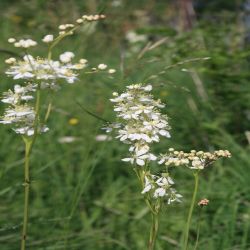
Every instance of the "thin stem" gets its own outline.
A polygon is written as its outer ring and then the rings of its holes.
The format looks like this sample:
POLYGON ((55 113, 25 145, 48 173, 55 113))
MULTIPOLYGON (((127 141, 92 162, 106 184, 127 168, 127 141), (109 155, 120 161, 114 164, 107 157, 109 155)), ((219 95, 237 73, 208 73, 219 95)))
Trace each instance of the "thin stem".
POLYGON ((50 61, 52 56, 52 50, 63 38, 72 34, 72 32, 76 30, 80 25, 76 25, 76 26, 63 34, 58 36, 58 37, 55 38, 55 39, 49 47, 48 52, 48 61, 50 61))
POLYGON ((31 142, 31 147, 30 151, 31 151, 36 140, 38 132, 39 127, 40 113, 40 108, 41 104, 40 106, 41 98, 41 83, 38 83, 36 94, 36 98, 35 111, 34 130, 34 134, 31 142))
POLYGON ((184 237, 184 242, 183 249, 186 250, 188 249, 188 242, 190 226, 193 212, 194 207, 196 199, 198 188, 198 186, 199 176, 197 171, 195 174, 194 172, 195 183, 192 199, 190 208, 189 209, 188 218, 186 227, 184 237))
MULTIPOLYGON (((151 213, 152 220, 150 234, 148 246, 148 250, 154 250, 156 238, 157 236, 159 224, 158 219, 161 204, 160 202, 159 206, 152 204, 149 194, 147 194, 144 198, 145 202, 149 208, 151 213)), ((142 186, 142 188, 144 187, 144 183, 145 171, 141 169, 138 170, 135 166, 134 170, 142 186)), ((147 164, 145 167, 146 170, 147 166, 147 164)))
POLYGON ((30 158, 31 146, 31 142, 32 141, 24 139, 25 145, 25 155, 24 174, 24 187, 25 191, 24 198, 24 205, 23 222, 23 226, 21 242, 21 250, 25 250, 26 246, 27 233, 28 219, 28 215, 29 209, 28 211, 29 200, 30 182, 29 166, 30 158))
POLYGON ((148 247, 148 250, 154 250, 155 246, 156 238, 157 236, 159 223, 158 222, 158 214, 151 213, 152 218, 152 222, 151 226, 150 235, 148 247))
POLYGON ((197 230, 196 241, 194 249, 195 250, 198 248, 199 239, 200 231, 201 218, 202 212, 202 206, 199 210, 198 221, 197 230))
POLYGON ((39 122, 40 104, 41 95, 40 91, 40 83, 38 83, 38 85, 36 95, 35 113, 34 128, 34 134, 32 138, 26 137, 23 138, 25 143, 25 154, 24 175, 24 187, 25 191, 24 196, 24 205, 23 222, 23 226, 21 242, 21 250, 25 250, 26 248, 27 232, 28 223, 29 211, 29 203, 30 183, 30 176, 29 172, 30 166, 30 155, 38 133, 39 122))

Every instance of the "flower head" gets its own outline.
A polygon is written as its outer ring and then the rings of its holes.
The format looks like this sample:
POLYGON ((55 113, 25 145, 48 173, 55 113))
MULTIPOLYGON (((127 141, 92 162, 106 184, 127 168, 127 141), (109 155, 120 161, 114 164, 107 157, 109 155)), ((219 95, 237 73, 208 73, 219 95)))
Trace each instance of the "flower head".
POLYGON ((62 54, 61 53, 60 58, 61 62, 57 61, 40 58, 41 57, 35 58, 30 55, 23 56, 23 60, 14 61, 14 59, 12 64, 6 72, 7 75, 12 76, 14 80, 18 79, 22 79, 27 80, 27 79, 35 81, 38 80, 42 80, 47 82, 50 81, 54 81, 58 79, 62 79, 66 80, 66 82, 70 83, 74 83, 77 79, 78 74, 75 71, 83 69, 87 65, 80 62, 75 64, 71 63, 71 61, 74 56, 73 52, 66 52, 62 54))
POLYGON ((54 40, 54 36, 50 34, 48 35, 46 35, 42 40, 43 42, 48 43, 52 42, 54 40))
POLYGON ((150 93, 152 89, 151 85, 134 84, 134 85, 127 86, 127 91, 119 95, 118 93, 114 92, 113 94, 114 98, 111 99, 111 102, 115 103, 114 111, 117 113, 117 117, 122 121, 123 127, 118 130, 118 137, 123 142, 131 145, 130 150, 131 156, 122 160, 140 166, 144 166, 147 162, 155 160, 157 157, 150 153, 150 147, 149 145, 155 142, 159 142, 161 136, 170 137, 169 130, 168 119, 166 115, 162 115, 160 111, 165 105, 160 102, 160 100, 154 100, 152 95, 150 93))

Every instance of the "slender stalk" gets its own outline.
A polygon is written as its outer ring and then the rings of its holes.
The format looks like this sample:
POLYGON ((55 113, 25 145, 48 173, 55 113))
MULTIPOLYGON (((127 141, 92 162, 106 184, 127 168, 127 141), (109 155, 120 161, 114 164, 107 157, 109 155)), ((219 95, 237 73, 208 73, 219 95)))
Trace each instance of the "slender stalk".
POLYGON ((150 235, 148 246, 148 250, 154 250, 155 246, 156 238, 157 236, 159 223, 158 222, 158 214, 152 213, 151 214, 152 218, 152 222, 151 226, 150 235))
POLYGON ((197 231, 196 237, 196 241, 195 245, 194 250, 197 250, 199 242, 200 228, 201 220, 202 210, 202 206, 199 210, 198 220, 197 231))
POLYGON ((23 138, 25 143, 25 154, 24 175, 24 187, 25 191, 24 196, 24 204, 23 223, 23 227, 21 241, 21 250, 25 250, 26 248, 27 232, 28 225, 29 209, 29 203, 30 183, 30 176, 29 172, 30 168, 30 157, 34 143, 35 143, 38 132, 39 123, 40 103, 41 96, 40 89, 40 83, 38 83, 38 85, 36 95, 35 113, 34 128, 34 134, 32 138, 23 138))
POLYGON ((52 55, 52 50, 63 38, 72 34, 72 32, 76 30, 80 25, 78 25, 63 34, 58 36, 58 38, 57 36, 49 47, 48 52, 48 59, 50 62, 52 55))
MULTIPOLYGON (((151 226, 149 239, 148 246, 148 250, 154 250, 156 238, 157 236, 159 224, 159 222, 158 218, 161 204, 160 203, 159 208, 157 205, 153 205, 150 199, 150 197, 147 193, 146 197, 144 197, 145 202, 149 208, 151 213, 152 221, 151 226)), ((140 169, 138 170, 135 166, 134 170, 140 182, 141 182, 142 188, 144 187, 144 179, 145 171, 140 169)), ((145 167, 146 170, 147 166, 147 164, 145 167)))
POLYGON ((188 249, 188 242, 190 226, 193 212, 194 207, 196 199, 198 188, 199 179, 199 175, 197 171, 195 174, 194 172, 195 184, 192 199, 191 204, 189 210, 187 223, 184 236, 184 242, 183 249, 186 250, 188 249))
POLYGON ((21 243, 21 250, 25 250, 26 246, 27 233, 28 221, 28 216, 29 208, 28 210, 29 201, 30 183, 29 165, 30 159, 31 145, 31 141, 25 139, 25 155, 24 174, 24 187, 25 191, 24 196, 24 206, 23 221, 23 225, 21 243))
POLYGON ((41 98, 41 83, 38 83, 36 94, 35 112, 34 129, 34 133, 33 137, 31 141, 31 147, 30 151, 31 151, 35 142, 39 131, 38 132, 39 127, 40 113, 40 108, 41 104, 40 106, 41 98))

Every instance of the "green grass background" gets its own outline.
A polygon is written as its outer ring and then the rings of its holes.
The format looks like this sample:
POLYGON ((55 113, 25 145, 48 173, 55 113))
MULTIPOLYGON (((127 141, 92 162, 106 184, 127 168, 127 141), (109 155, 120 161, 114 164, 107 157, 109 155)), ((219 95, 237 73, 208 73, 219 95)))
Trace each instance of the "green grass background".
MULTIPOLYGON (((39 41, 45 34, 57 32, 57 26, 63 23, 72 22, 83 14, 104 13, 108 16, 105 21, 79 30, 77 34, 64 40, 56 50, 55 56, 67 50, 75 52, 78 58, 87 58, 93 66, 103 62, 118 70, 112 77, 102 74, 88 75, 82 73, 77 84, 71 85, 63 84, 62 89, 53 96, 53 111, 49 121, 50 132, 39 137, 35 146, 31 160, 31 174, 32 178, 30 208, 29 232, 27 249, 46 250, 62 249, 71 250, 95 250, 146 249, 150 224, 150 214, 144 203, 137 180, 131 167, 119 159, 127 154, 127 147, 116 140, 101 142, 96 141, 95 136, 102 133, 103 122, 87 114, 77 103, 92 112, 110 121, 115 119, 109 99, 114 91, 122 91, 128 83, 149 82, 154 86, 154 94, 167 104, 164 110, 170 117, 172 138, 154 146, 155 152, 165 152, 169 146, 181 150, 202 149, 200 150, 229 149, 233 156, 230 160, 220 161, 202 172, 198 197, 210 199, 210 203, 202 215, 200 243, 199 250, 237 250, 250 249, 249 225, 250 221, 250 203, 249 146, 245 133, 249 128, 250 97, 249 50, 245 40, 246 31, 241 18, 242 13, 237 7, 237 0, 231 7, 219 0, 216 5, 211 4, 198 11, 199 17, 194 28, 187 31, 182 31, 178 9, 172 1, 93 1, 73 0, 65 1, 25 0, 13 1, 0 0, 0 49, 15 51, 7 42, 8 37, 31 37, 39 41), (139 51, 134 54, 132 46, 125 39, 125 35, 128 30, 135 30, 139 33, 147 35, 152 44, 165 37, 166 42, 152 50, 148 51, 138 60, 138 56, 147 42, 137 44, 139 51), (211 57, 210 60, 180 65, 169 69, 163 72, 165 67, 195 57, 211 57), (58 139, 64 136, 74 136, 79 139, 71 144, 59 144, 58 139), (74 126, 68 123, 71 118, 77 118, 80 122, 74 126), (192 72, 184 72, 181 68, 186 68, 192 72)), ((19 246, 23 207, 23 160, 24 148, 21 138, 15 135, 13 131, 2 125, 0 129, 1 146, 0 151, 0 250, 17 250, 19 246)), ((156 250, 178 249, 185 224, 193 187, 192 173, 185 168, 176 168, 173 172, 177 190, 184 196, 183 203, 170 205, 162 212, 160 220, 160 230, 156 250)), ((0 90, 1 94, 16 83, 5 75, 6 66, 3 61, 10 56, 2 51, 0 66, 1 79, 0 90)), ((198 209, 196 207, 190 234, 190 250, 193 247, 196 235, 198 209)), ((43 55, 46 51, 46 46, 33 49, 35 55, 43 55)), ((0 108, 3 113, 4 104, 0 108)))

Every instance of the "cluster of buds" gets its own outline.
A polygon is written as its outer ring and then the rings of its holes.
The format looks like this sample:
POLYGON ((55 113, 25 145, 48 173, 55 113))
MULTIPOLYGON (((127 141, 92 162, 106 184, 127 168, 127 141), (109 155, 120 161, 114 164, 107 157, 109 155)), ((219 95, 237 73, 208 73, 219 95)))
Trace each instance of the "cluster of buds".
POLYGON ((208 205, 209 204, 209 200, 207 199, 203 199, 198 202, 198 206, 203 207, 208 205))
POLYGON ((158 159, 150 151, 150 144, 154 142, 159 142, 161 136, 170 137, 169 131, 168 119, 166 115, 162 115, 160 111, 165 105, 159 100, 154 100, 152 95, 150 93, 152 89, 151 85, 144 86, 141 84, 136 84, 127 86, 127 91, 119 95, 117 92, 113 93, 114 98, 110 99, 115 105, 114 111, 117 112, 117 117, 122 120, 123 127, 118 130, 118 137, 123 142, 131 145, 129 149, 131 156, 122 160, 141 166, 145 166, 147 162, 158 159))
POLYGON ((84 15, 76 20, 76 24, 72 24, 70 23, 66 24, 62 24, 58 27, 60 31, 59 30, 59 35, 63 35, 67 33, 69 35, 73 34, 73 30, 80 25, 86 22, 98 21, 106 18, 106 16, 102 14, 101 15, 95 14, 97 15, 84 15))
POLYGON ((188 153, 181 151, 174 150, 173 148, 169 148, 169 152, 164 155, 161 155, 160 159, 159 164, 163 164, 163 163, 167 166, 176 166, 185 165, 189 167, 191 169, 203 169, 211 164, 217 160, 224 157, 225 158, 229 158, 231 157, 231 153, 227 150, 219 150, 212 152, 214 153, 192 150, 188 153))
POLYGON ((33 47, 37 45, 37 42, 31 39, 22 39, 18 41, 17 42, 15 38, 10 38, 9 37, 8 42, 14 44, 14 47, 27 49, 28 48, 33 47))
POLYGON ((167 174, 162 174, 162 176, 153 175, 147 172, 144 176, 144 188, 141 193, 143 194, 147 194, 151 195, 154 199, 160 198, 167 199, 167 203, 169 204, 175 201, 181 202, 180 201, 181 195, 177 193, 175 189, 171 186, 175 184, 174 183, 173 179, 167 174))
POLYGON ((77 20, 77 23, 79 23, 79 20, 88 21, 96 21, 101 20, 106 18, 106 16, 102 14, 98 15, 98 14, 94 15, 83 15, 82 18, 77 20))
POLYGON ((106 72, 110 74, 114 74, 116 71, 117 70, 110 68, 112 69, 108 69, 108 66, 105 64, 102 63, 100 64, 96 67, 94 67, 90 70, 92 70, 92 72, 96 72, 100 71, 99 72, 101 71, 106 72))

